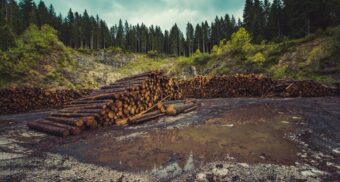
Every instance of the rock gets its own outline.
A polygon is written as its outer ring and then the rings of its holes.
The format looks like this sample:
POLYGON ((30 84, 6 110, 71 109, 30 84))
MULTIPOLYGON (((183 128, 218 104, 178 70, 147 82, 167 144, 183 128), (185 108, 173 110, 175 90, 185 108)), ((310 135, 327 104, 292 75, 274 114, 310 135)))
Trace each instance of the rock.
POLYGON ((216 166, 215 167, 219 169, 223 168, 223 164, 216 164, 216 166))
POLYGON ((204 173, 198 173, 196 176, 196 180, 201 181, 199 182, 203 182, 207 181, 207 175, 204 173))

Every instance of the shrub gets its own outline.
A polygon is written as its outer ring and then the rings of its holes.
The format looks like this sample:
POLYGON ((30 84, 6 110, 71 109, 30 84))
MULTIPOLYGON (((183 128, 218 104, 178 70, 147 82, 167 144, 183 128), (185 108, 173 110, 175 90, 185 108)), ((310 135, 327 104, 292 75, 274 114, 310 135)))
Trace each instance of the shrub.
POLYGON ((208 62, 210 58, 210 55, 206 53, 204 54, 199 55, 201 56, 195 56, 194 59, 194 63, 200 65, 206 65, 208 62))
POLYGON ((149 51, 148 51, 147 55, 149 56, 147 57, 154 58, 159 56, 159 52, 158 54, 157 50, 151 50, 149 51))
POLYGON ((229 43, 230 49, 238 53, 247 53, 251 52, 254 48, 251 43, 251 37, 249 33, 247 32, 245 28, 241 27, 236 33, 232 34, 232 35, 231 39, 229 43))
POLYGON ((61 73, 63 69, 63 65, 67 65, 71 63, 69 55, 67 50, 63 43, 58 40, 57 31, 51 27, 47 25, 43 25, 40 29, 35 25, 31 24, 28 28, 15 42, 15 46, 6 52, 1 56, 0 69, 0 74, 11 80, 15 80, 26 79, 30 76, 38 75, 42 73, 42 74, 46 74, 47 70, 43 69, 47 65, 56 65, 52 67, 59 70, 61 73))
POLYGON ((274 78, 276 79, 280 79, 285 78, 286 74, 287 76, 288 66, 286 65, 276 65, 272 67, 271 67, 269 71, 274 78))
POLYGON ((264 62, 265 62, 266 58, 265 57, 262 53, 259 52, 257 53, 252 57, 250 59, 251 62, 253 62, 261 64, 264 62))

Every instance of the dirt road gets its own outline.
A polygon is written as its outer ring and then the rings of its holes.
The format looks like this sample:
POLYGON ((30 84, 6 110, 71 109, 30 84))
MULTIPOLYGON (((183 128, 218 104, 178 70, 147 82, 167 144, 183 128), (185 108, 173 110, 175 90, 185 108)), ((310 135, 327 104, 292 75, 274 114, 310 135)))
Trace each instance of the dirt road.
POLYGON ((340 178, 340 98, 332 97, 323 98, 267 99, 255 98, 201 100, 201 107, 194 112, 174 117, 166 117, 139 126, 103 128, 96 131, 85 133, 79 136, 63 139, 42 134, 29 130, 25 125, 27 121, 45 117, 52 111, 38 112, 18 115, 0 116, 0 181, 269 181, 335 181, 340 178))

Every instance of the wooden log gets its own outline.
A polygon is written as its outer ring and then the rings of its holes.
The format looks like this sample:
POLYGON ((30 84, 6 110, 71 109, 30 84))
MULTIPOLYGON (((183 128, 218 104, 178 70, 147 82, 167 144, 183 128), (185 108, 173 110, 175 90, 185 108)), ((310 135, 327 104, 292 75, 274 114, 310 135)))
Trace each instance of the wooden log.
POLYGON ((125 119, 119 119, 115 121, 116 125, 121 126, 127 125, 128 123, 128 118, 123 118, 125 119))
POLYGON ((177 105, 173 104, 169 105, 166 110, 166 113, 170 115, 177 115, 184 112, 186 110, 191 108, 195 106, 195 104, 193 103, 189 103, 187 104, 175 104, 177 105))
POLYGON ((159 111, 155 111, 153 112, 147 113, 142 115, 136 116, 138 117, 133 117, 128 120, 128 124, 132 125, 133 124, 139 124, 155 119, 165 115, 167 114, 162 113, 159 111))
POLYGON ((72 135, 78 135, 82 132, 81 128, 73 126, 63 124, 55 122, 44 120, 38 120, 37 123, 41 123, 53 126, 64 128, 68 129, 72 135))
POLYGON ((34 122, 30 122, 26 125, 28 125, 28 127, 34 130, 35 130, 46 133, 58 136, 65 137, 70 135, 70 131, 68 129, 60 127, 50 125, 41 123, 34 122))
POLYGON ((99 115, 98 114, 84 113, 54 113, 56 114, 51 114, 52 117, 70 118, 82 118, 92 116, 96 118, 99 118, 99 115))
POLYGON ((84 122, 86 126, 92 129, 93 129, 97 128, 98 124, 94 117, 85 117, 84 119, 83 117, 83 122, 84 122))
POLYGON ((84 122, 82 118, 65 118, 53 117, 49 117, 45 119, 47 120, 51 120, 49 121, 57 122, 63 124, 65 124, 73 126, 82 127, 84 124, 84 122))
POLYGON ((105 104, 113 101, 111 100, 107 99, 109 100, 79 100, 71 102, 73 104, 105 104))
POLYGON ((80 109, 76 110, 60 110, 59 113, 71 113, 69 114, 76 113, 83 113, 96 114, 100 114, 98 113, 102 112, 103 109, 80 109))
POLYGON ((184 113, 188 113, 193 111, 197 109, 198 107, 198 105, 196 105, 188 109, 184 110, 183 114, 184 113))

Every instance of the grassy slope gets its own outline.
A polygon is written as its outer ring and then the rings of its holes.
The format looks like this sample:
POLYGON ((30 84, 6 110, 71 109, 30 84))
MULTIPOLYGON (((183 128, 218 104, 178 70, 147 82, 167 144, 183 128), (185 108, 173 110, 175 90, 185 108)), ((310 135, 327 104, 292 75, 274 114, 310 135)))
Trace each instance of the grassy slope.
MULTIPOLYGON (((336 29, 330 29, 326 31, 311 35, 305 38, 296 40, 288 40, 280 43, 276 43, 253 45, 252 53, 245 53, 243 54, 231 51, 227 48, 221 49, 217 53, 209 54, 203 54, 189 58, 179 58, 179 73, 182 72, 182 75, 190 76, 190 72, 184 70, 190 70, 190 67, 195 66, 198 74, 207 75, 234 74, 237 73, 255 73, 267 75, 279 79, 315 80, 325 83, 339 82, 340 76, 340 69, 339 50, 335 49, 334 45, 336 42, 335 33, 336 29)), ((338 27, 336 31, 340 32, 340 27, 338 27)))
MULTIPOLYGON (((331 30, 316 34, 303 39, 286 41, 275 44, 267 44, 253 45, 253 52, 247 55, 220 48, 219 53, 207 54, 198 54, 191 57, 177 57, 179 58, 159 56, 151 58, 147 55, 127 53, 121 54, 119 59, 126 57, 134 57, 122 66, 118 68, 110 64, 99 61, 98 55, 91 51, 77 51, 67 48, 51 34, 47 39, 53 38, 53 41, 45 42, 31 35, 39 30, 32 30, 25 35, 31 39, 23 43, 18 43, 17 47, 5 53, 0 53, 1 60, 0 69, 0 87, 7 87, 12 85, 19 86, 38 86, 48 88, 95 88, 101 85, 109 84, 122 77, 139 73, 151 70, 164 70, 168 75, 184 78, 189 78, 196 74, 201 75, 213 75, 243 73, 259 73, 275 77, 279 79, 283 78, 294 79, 308 79, 317 80, 326 83, 338 81, 340 71, 339 56, 335 54, 332 46, 335 40, 334 35, 331 30), (261 60, 260 63, 248 60, 261 60), (257 53, 262 53, 259 57, 257 53)), ((47 32, 38 32, 39 35, 47 32)))

